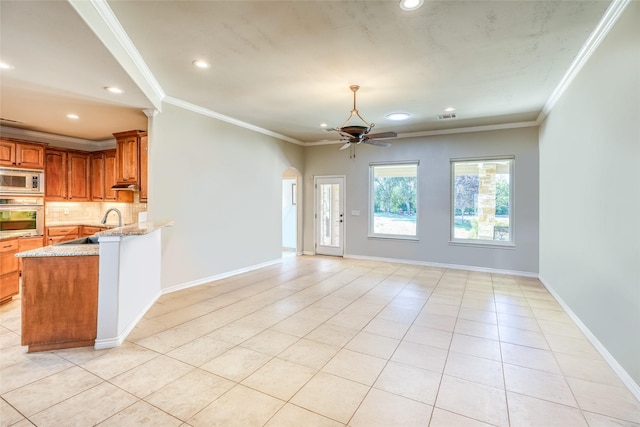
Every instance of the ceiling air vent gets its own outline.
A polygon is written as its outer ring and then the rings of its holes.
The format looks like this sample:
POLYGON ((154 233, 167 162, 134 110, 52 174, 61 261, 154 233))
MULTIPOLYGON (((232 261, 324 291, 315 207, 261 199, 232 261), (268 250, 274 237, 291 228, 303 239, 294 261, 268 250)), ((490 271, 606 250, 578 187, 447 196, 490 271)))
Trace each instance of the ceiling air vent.
POLYGON ((447 113, 439 115, 436 116, 438 120, 443 120, 454 119, 458 116, 454 113, 447 113))

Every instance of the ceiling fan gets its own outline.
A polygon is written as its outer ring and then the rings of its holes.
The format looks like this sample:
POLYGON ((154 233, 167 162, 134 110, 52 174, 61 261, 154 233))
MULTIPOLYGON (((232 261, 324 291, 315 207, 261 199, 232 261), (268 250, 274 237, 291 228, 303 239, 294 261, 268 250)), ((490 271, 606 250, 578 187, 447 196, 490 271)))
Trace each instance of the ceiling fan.
POLYGON ((356 93, 359 89, 359 85, 353 85, 349 87, 353 93, 353 107, 348 118, 341 127, 329 129, 338 132, 346 143, 339 150, 344 150, 355 145, 363 143, 385 147, 391 146, 390 142, 374 139, 377 138, 389 138, 398 136, 396 132, 387 132, 372 134, 370 132, 375 125, 374 123, 368 123, 359 113, 356 107, 356 93), (360 119, 366 126, 358 125, 347 125, 354 116, 360 119))

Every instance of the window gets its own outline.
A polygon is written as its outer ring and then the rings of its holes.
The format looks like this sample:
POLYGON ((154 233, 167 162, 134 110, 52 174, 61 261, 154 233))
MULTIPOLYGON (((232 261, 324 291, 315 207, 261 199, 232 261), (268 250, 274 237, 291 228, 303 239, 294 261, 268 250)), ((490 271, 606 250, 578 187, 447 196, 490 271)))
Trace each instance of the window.
POLYGON ((416 238, 417 198, 417 174, 418 162, 410 162, 408 163, 394 163, 370 164, 370 235, 379 237, 416 238))
POLYGON ((496 158, 492 159, 460 160, 451 160, 452 190, 452 229, 452 241, 474 243, 507 244, 513 244, 513 219, 512 215, 513 187, 513 158, 496 158))

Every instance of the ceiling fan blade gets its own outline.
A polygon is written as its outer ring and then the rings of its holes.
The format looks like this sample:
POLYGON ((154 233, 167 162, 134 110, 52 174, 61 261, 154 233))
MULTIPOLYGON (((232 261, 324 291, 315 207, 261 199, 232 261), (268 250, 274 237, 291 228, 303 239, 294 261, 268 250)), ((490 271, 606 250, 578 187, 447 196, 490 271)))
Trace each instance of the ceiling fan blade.
POLYGON ((392 131, 390 132, 377 133, 371 134, 367 134, 367 137, 370 138, 388 138, 397 137, 397 133, 392 131))
POLYGON ((388 147, 392 145, 390 142, 377 140, 370 139, 366 139, 364 142, 364 143, 373 145, 378 146, 384 147, 388 147))
POLYGON ((339 150, 344 150, 350 147, 351 143, 352 142, 348 142, 342 146, 339 150))

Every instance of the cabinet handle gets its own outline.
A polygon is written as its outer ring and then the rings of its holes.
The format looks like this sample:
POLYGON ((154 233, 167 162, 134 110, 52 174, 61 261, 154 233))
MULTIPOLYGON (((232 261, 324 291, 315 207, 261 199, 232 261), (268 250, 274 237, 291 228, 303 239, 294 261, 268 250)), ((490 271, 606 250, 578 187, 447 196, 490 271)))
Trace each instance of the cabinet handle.
POLYGON ((3 249, 10 248, 13 246, 10 244, 8 245, 3 246, 3 249))

